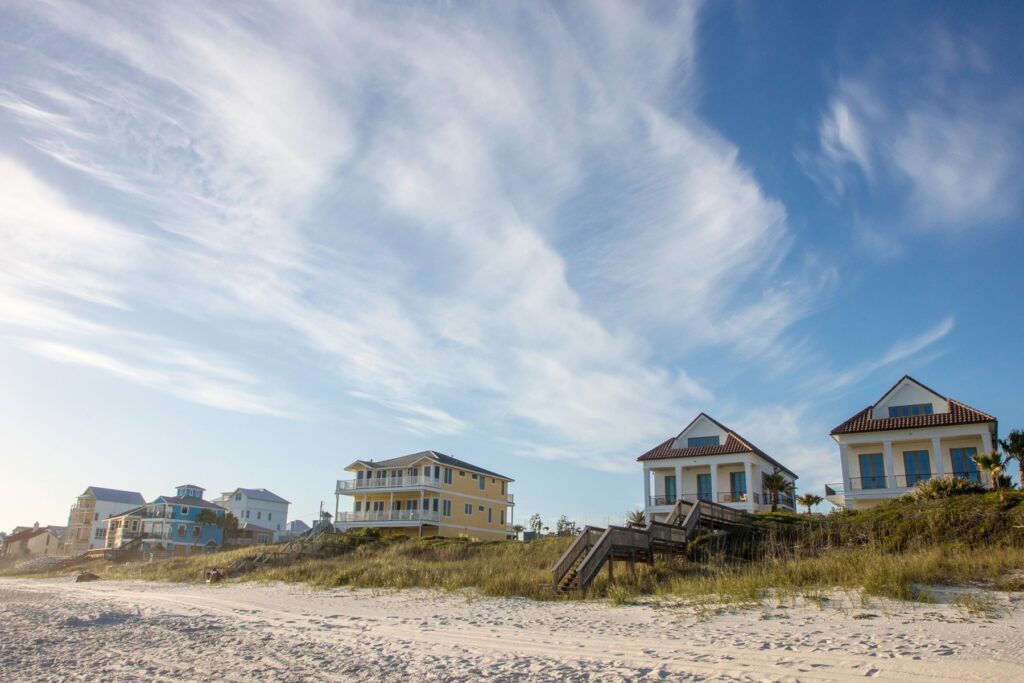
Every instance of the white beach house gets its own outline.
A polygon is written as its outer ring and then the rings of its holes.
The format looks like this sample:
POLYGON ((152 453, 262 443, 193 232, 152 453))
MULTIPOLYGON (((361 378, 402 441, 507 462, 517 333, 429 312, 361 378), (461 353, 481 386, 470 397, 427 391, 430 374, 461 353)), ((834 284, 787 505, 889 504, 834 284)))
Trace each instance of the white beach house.
POLYGON ((978 453, 990 453, 997 438, 997 420, 993 416, 942 395, 905 374, 880 398, 832 430, 831 435, 838 445, 843 482, 826 486, 826 498, 837 505, 852 509, 863 509, 903 494, 920 482, 936 476, 951 475, 989 484, 988 474, 979 471, 972 458, 978 453))
MULTIPOLYGON (((795 482, 797 475, 737 433, 702 412, 685 429, 637 458, 643 467, 645 506, 647 520, 660 521, 667 517, 677 499, 710 501, 752 512, 771 508, 770 496, 762 484, 764 476, 779 473, 788 481, 795 482)), ((778 502, 781 509, 794 509, 792 496, 779 493, 778 502)))

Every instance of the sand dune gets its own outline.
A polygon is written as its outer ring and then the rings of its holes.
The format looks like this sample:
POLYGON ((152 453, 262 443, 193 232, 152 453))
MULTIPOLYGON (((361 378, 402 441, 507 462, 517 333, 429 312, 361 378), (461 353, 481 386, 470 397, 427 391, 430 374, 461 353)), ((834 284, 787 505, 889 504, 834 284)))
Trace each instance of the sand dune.
POLYGON ((314 591, 287 585, 224 584, 215 586, 121 582, 72 583, 68 580, 35 581, 0 579, 0 679, 7 681, 103 680, 346 681, 556 680, 579 681, 652 680, 842 680, 868 676, 892 680, 1024 680, 1024 610, 1008 605, 999 618, 972 617, 949 605, 844 604, 842 599, 824 607, 760 608, 705 618, 692 610, 654 605, 612 607, 602 603, 540 603, 517 599, 494 599, 416 591, 383 594, 367 590, 314 591))

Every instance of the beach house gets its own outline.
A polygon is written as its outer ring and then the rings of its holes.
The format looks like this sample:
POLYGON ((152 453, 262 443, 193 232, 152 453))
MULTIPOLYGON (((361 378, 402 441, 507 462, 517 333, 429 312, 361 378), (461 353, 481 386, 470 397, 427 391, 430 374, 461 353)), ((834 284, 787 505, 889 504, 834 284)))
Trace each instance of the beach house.
POLYGON ((231 540, 233 544, 271 543, 278 542, 287 531, 287 519, 290 502, 265 488, 238 488, 233 491, 223 493, 216 503, 227 510, 239 520, 237 537, 231 540))
POLYGON ((335 525, 342 530, 361 527, 379 528, 383 533, 421 536, 467 536, 484 540, 504 539, 513 535, 512 520, 514 498, 509 489, 512 479, 475 465, 435 451, 425 451, 382 461, 358 460, 345 468, 353 478, 337 481, 335 525), (341 497, 351 499, 351 510, 341 511, 341 497))
POLYGON ((203 550, 211 550, 223 546, 223 532, 222 521, 226 512, 224 508, 202 499, 204 489, 191 483, 176 487, 176 496, 160 496, 151 502, 108 519, 107 549, 120 549, 130 544, 144 552, 155 552, 178 555, 184 555, 203 550))
POLYGON ((826 498, 835 504, 850 509, 862 509, 905 493, 918 483, 936 476, 951 475, 989 484, 988 474, 979 471, 972 458, 978 454, 990 453, 997 440, 997 421, 995 417, 938 393, 906 374, 876 401, 833 429, 831 435, 838 445, 843 482, 826 486, 826 498))
POLYGON ((141 493, 93 486, 89 486, 78 498, 70 510, 67 531, 64 536, 63 553, 70 556, 79 555, 91 550, 106 548, 107 519, 146 503, 141 493))
POLYGON ((62 547, 62 527, 40 526, 36 523, 33 527, 26 527, 16 528, 12 534, 6 535, 2 548, 4 556, 11 558, 26 559, 44 556, 60 555, 62 547))
MULTIPOLYGON (((678 499, 711 501, 750 512, 769 510, 772 504, 771 493, 764 485, 764 476, 780 474, 786 482, 795 482, 797 475, 739 434, 704 413, 700 413, 687 427, 637 458, 643 467, 645 516, 650 521, 663 521, 678 499)), ((793 496, 780 491, 776 496, 779 509, 794 509, 793 496)))

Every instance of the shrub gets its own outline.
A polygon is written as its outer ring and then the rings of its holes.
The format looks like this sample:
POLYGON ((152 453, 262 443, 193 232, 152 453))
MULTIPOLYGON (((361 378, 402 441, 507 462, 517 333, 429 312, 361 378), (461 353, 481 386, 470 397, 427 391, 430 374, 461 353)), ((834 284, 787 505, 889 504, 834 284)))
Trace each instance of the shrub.
POLYGON ((985 489, 981 484, 964 478, 951 476, 942 476, 920 482, 907 495, 916 500, 930 500, 947 498, 959 495, 964 495, 984 493, 985 489))

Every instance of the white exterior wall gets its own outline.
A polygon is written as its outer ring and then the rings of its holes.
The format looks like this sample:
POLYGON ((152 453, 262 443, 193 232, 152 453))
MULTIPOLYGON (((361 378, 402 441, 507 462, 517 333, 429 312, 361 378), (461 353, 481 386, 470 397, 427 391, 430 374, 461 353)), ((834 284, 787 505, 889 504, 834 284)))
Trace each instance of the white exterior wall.
POLYGON ((108 518, 121 514, 126 511, 139 506, 137 504, 127 503, 118 503, 109 501, 97 500, 94 512, 89 538, 89 549, 106 548, 105 538, 108 518), (96 539, 97 530, 101 530, 103 534, 102 538, 96 539))
POLYGON ((677 438, 673 445, 673 448, 686 448, 690 437, 719 436, 719 444, 724 444, 728 435, 720 427, 710 420, 702 416, 691 426, 677 438))
POLYGON ((874 408, 872 414, 873 419, 885 419, 889 418, 888 408, 892 406, 896 406, 920 404, 931 404, 933 413, 938 414, 948 413, 948 402, 941 397, 911 381, 904 380, 902 384, 895 389, 874 408))
POLYGON ((288 504, 251 498, 239 491, 223 496, 217 503, 226 508, 241 522, 246 522, 269 529, 273 532, 273 541, 278 542, 283 534, 287 532, 287 524, 288 504), (239 495, 242 500, 235 500, 239 495))

